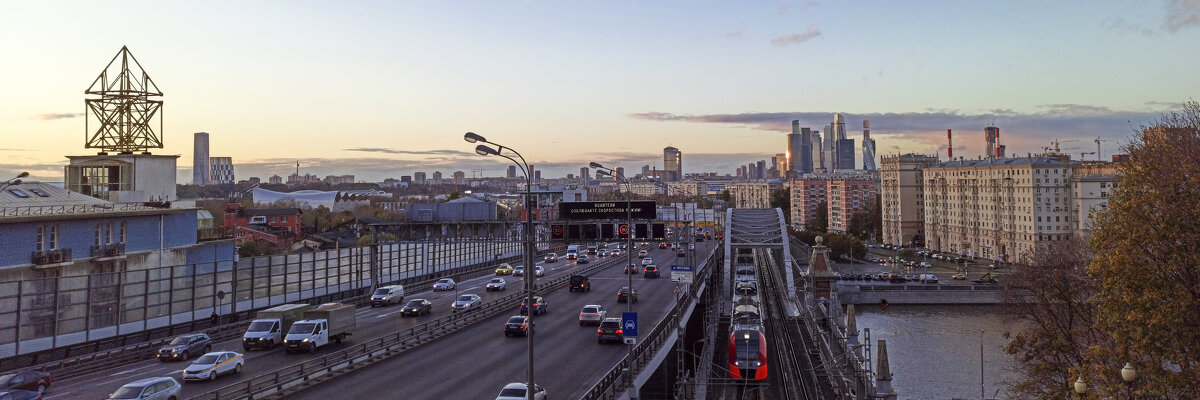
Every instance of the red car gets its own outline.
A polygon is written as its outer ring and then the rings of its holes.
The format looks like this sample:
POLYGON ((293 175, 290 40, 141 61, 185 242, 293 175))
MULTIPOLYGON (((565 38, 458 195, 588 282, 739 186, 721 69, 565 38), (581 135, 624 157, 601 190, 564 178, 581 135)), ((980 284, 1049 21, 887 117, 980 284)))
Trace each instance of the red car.
POLYGON ((52 379, 48 373, 40 371, 23 371, 0 375, 0 391, 11 390, 24 390, 42 393, 50 386, 52 379))

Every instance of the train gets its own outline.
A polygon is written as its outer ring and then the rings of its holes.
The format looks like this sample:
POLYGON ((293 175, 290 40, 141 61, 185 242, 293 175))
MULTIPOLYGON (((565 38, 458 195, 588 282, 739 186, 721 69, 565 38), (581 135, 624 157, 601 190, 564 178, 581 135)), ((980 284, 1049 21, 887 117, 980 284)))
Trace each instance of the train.
POLYGON ((732 272, 734 293, 731 299, 733 310, 728 343, 728 371, 730 379, 748 382, 764 382, 768 376, 767 343, 762 322, 762 310, 758 290, 759 284, 754 261, 754 254, 746 249, 738 249, 737 265, 732 272))
POLYGON ((765 337, 760 329, 745 329, 734 331, 729 337, 729 363, 728 368, 731 379, 761 381, 766 380, 768 375, 767 344, 765 337))

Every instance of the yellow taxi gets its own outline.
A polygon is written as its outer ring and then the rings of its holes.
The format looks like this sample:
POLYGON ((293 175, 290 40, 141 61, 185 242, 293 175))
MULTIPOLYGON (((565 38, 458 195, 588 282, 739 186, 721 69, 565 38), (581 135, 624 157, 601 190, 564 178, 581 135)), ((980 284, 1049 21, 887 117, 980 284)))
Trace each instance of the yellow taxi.
POLYGON ((511 275, 513 272, 513 267, 507 263, 502 263, 499 267, 495 269, 495 275, 511 275))
POLYGON ((957 273, 953 275, 952 274, 952 279, 957 280, 964 280, 966 279, 966 275, 963 273, 957 273))

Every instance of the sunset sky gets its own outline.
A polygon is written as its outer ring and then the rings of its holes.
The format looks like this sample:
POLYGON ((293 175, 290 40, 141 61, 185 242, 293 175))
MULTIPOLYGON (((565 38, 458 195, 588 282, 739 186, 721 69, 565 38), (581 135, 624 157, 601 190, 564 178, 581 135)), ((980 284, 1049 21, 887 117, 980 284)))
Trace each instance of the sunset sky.
POLYGON ((662 148, 671 145, 682 150, 685 172, 733 173, 735 167, 786 151, 784 136, 794 118, 817 130, 842 112, 849 136, 861 142, 861 120, 869 118, 879 154, 938 152, 947 128, 955 130, 955 155, 974 157, 982 153, 984 126, 996 124, 1011 155, 1038 151, 1057 137, 1070 154, 1096 150, 1095 138, 1105 138, 1102 151, 1106 159, 1140 126, 1200 94, 1200 0, 1059 2, 865 1, 841 2, 593 1, 195 2, 0 2, 0 76, 5 80, 0 98, 0 181, 27 170, 34 180, 61 181, 67 155, 86 155, 83 93, 122 45, 127 46, 164 93, 164 147, 155 154, 179 154, 180 183, 191 183, 192 133, 210 132, 212 156, 233 156, 238 179, 290 174, 299 160, 302 172, 320 176, 350 174, 371 182, 412 173, 482 169, 484 176, 502 176, 509 161, 476 155, 461 135, 470 130, 519 151, 548 178, 577 172, 590 161, 637 170, 646 163, 662 168, 662 148))

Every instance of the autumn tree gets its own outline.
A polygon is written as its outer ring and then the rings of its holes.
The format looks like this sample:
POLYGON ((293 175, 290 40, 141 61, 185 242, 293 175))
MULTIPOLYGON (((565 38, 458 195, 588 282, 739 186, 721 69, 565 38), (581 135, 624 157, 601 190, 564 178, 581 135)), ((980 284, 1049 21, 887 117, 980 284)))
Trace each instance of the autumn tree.
POLYGON ((770 208, 780 208, 787 224, 791 225, 791 215, 790 211, 791 207, 790 190, 786 189, 781 189, 772 191, 770 199, 770 208))
POLYGON ((1093 349, 1117 361, 1103 365, 1090 365, 1096 370, 1094 379, 1101 385, 1118 385, 1120 377, 1115 372, 1128 360, 1138 369, 1137 398, 1200 398, 1200 104, 1193 100, 1185 103, 1182 111, 1164 115, 1150 126, 1145 126, 1125 148, 1130 158, 1120 166, 1116 187, 1109 196, 1107 210, 1096 215, 1096 229, 1089 243, 1096 254, 1087 271, 1099 280, 1097 325, 1112 335, 1115 345, 1093 349))

